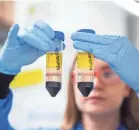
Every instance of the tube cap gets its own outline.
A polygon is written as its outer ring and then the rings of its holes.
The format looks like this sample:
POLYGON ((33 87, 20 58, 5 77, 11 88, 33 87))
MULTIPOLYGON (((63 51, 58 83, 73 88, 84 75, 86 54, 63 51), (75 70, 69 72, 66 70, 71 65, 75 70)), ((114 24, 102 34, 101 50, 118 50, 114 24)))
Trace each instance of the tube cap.
POLYGON ((76 32, 83 32, 95 34, 95 31, 91 29, 81 29, 76 32))
POLYGON ((55 31, 55 38, 60 40, 64 41, 65 37, 64 38, 64 33, 60 31, 55 31))

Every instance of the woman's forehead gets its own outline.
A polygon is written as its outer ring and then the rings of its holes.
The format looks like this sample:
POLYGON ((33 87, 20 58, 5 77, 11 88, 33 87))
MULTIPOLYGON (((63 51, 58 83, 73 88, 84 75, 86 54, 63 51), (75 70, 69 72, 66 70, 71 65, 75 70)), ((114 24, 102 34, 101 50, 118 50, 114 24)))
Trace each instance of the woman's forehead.
POLYGON ((99 59, 95 58, 94 59, 94 66, 97 68, 106 68, 104 67, 108 68, 109 67, 108 63, 99 59))

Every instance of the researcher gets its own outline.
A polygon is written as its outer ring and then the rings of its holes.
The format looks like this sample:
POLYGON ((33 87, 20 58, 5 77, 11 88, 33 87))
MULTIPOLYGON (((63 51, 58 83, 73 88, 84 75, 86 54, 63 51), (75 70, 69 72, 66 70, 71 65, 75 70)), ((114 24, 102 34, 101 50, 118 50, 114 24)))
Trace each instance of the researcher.
MULTIPOLYGON (((94 87, 88 96, 84 97, 80 92, 77 87, 77 76, 75 72, 76 56, 70 71, 68 87, 67 102, 62 124, 61 124, 60 128, 52 128, 52 130, 57 130, 55 129, 64 130, 139 130, 139 105, 138 101, 137 92, 139 92, 139 52, 128 39, 127 37, 123 36, 99 35, 82 32, 76 32, 71 35, 71 39, 73 40, 73 45, 75 49, 79 49, 93 54, 95 57, 94 62, 95 66, 94 75, 94 87)), ((9 31, 7 39, 0 53, 0 130, 15 130, 8 120, 8 114, 10 113, 12 104, 13 96, 12 90, 10 88, 9 84, 20 71, 23 66, 31 64, 37 60, 41 56, 56 49, 55 35, 55 31, 46 23, 42 21, 37 21, 30 27, 26 27, 23 32, 19 34, 19 24, 14 24, 9 31)), ((46 127, 44 130, 48 130, 46 127)))

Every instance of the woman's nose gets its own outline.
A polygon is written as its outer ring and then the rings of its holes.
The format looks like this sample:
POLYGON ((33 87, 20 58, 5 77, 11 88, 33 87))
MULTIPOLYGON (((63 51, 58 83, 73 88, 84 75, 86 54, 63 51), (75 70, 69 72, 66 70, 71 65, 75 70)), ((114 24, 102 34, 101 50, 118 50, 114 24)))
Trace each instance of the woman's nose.
POLYGON ((103 84, 100 79, 101 78, 94 75, 94 85, 93 89, 102 89, 103 88, 103 84))
POLYGON ((98 70, 94 70, 94 77, 99 77, 100 76, 100 72, 98 70))

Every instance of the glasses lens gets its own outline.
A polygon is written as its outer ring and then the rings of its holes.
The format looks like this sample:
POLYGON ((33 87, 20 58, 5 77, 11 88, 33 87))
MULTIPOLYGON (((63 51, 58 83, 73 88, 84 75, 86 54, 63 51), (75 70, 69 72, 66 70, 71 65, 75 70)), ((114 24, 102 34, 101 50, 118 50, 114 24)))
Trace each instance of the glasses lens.
POLYGON ((118 83, 120 79, 118 75, 110 69, 106 69, 108 70, 103 70, 103 72, 101 76, 101 77, 104 83, 105 82, 107 84, 114 84, 118 83))

